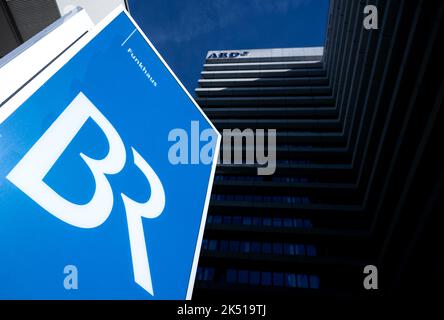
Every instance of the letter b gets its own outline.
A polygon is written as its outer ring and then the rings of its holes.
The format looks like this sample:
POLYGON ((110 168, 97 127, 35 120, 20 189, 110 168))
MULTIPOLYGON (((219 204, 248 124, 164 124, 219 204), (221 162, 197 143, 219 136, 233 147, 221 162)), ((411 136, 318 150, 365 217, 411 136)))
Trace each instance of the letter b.
POLYGON ((116 174, 122 170, 126 161, 126 153, 124 145, 119 135, 109 122, 82 92, 77 96, 20 161, 8 175, 7 179, 48 212, 63 221, 74 226, 82 228, 94 228, 102 224, 108 218, 113 206, 113 192, 105 174, 116 174), (80 156, 89 167, 94 177, 96 185, 94 194, 88 203, 79 205, 71 202, 62 197, 43 181, 45 177, 89 118, 95 121, 108 139, 109 147, 108 155, 103 160, 95 160, 81 153, 80 156))
MULTIPOLYGON (((83 93, 79 93, 76 97, 32 147, 12 170, 6 178, 49 213, 66 223, 79 228, 94 228, 99 226, 107 220, 113 208, 114 195, 106 174, 118 174, 124 168, 126 161, 126 152, 124 144, 114 127, 83 93), (43 180, 81 129, 88 119, 92 119, 100 128, 108 140, 109 148, 107 156, 100 160, 93 159, 80 152, 80 156, 89 168, 95 179, 95 191, 90 201, 85 204, 75 204, 62 197, 43 180)), ((132 148, 134 164, 146 177, 151 187, 151 195, 148 201, 144 203, 138 203, 121 193, 125 207, 130 241, 130 246, 135 282, 152 295, 154 295, 142 222, 142 218, 155 218, 161 214, 165 205, 165 196, 162 184, 154 171, 144 159, 132 148)), ((74 288, 74 284, 68 281, 71 275, 67 275, 64 283, 65 287, 74 288)), ((72 275, 77 277, 77 269, 67 268, 72 266, 66 266, 65 273, 71 270, 72 275)))

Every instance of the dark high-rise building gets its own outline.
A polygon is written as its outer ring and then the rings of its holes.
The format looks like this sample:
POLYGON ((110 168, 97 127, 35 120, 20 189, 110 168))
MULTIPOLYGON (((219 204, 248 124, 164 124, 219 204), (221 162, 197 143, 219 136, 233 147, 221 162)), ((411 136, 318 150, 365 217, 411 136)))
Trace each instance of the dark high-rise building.
POLYGON ((325 47, 321 48, 210 51, 207 56, 196 93, 196 100, 221 132, 225 129, 277 129, 277 168, 273 175, 258 176, 254 165, 220 164, 217 169, 200 261, 194 297, 289 297, 293 296, 351 298, 366 296, 372 293, 364 289, 364 269, 369 264, 378 268, 378 292, 388 295, 432 288, 443 284, 444 257, 437 243, 443 243, 440 219, 443 206, 444 159, 439 140, 443 136, 442 107, 444 91, 442 39, 444 3, 433 1, 372 1, 331 1, 325 47), (368 30, 363 27, 364 8, 368 3, 378 8, 378 30, 368 30))

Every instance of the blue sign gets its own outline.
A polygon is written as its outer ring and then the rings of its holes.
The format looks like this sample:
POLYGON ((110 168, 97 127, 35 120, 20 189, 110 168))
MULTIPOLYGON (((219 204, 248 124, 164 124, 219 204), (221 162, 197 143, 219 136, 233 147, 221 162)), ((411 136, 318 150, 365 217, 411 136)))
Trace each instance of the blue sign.
POLYGON ((191 299, 216 160, 220 136, 148 40, 125 11, 119 10, 77 43, 0 108, 0 299, 191 299), (201 146, 203 139, 208 161, 196 161, 186 164, 171 161, 171 132, 184 132, 196 138, 195 130, 206 133, 204 138, 198 135, 193 148, 201 146))

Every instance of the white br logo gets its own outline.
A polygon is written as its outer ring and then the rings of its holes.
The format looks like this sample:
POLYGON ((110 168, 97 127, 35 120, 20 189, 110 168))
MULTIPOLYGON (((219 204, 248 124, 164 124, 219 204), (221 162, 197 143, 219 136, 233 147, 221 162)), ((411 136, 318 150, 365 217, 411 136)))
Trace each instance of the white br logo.
MULTIPOLYGON (((83 93, 79 93, 76 97, 56 120, 26 154, 8 175, 7 179, 43 208, 59 219, 73 226, 81 228, 96 228, 105 222, 111 213, 113 206, 113 192, 105 174, 117 174, 124 168, 126 161, 126 151, 122 140, 112 125, 83 93), (43 181, 45 177, 69 145, 88 119, 92 119, 104 133, 109 143, 109 151, 106 157, 100 160, 92 159, 81 152, 80 157, 84 160, 94 176, 96 186, 94 194, 89 202, 81 205, 70 202, 57 193, 43 181)), ((165 193, 161 182, 156 174, 147 162, 132 148, 135 166, 144 174, 150 184, 151 195, 147 203, 137 203, 125 195, 121 194, 125 206, 135 282, 152 295, 154 295, 142 222, 142 218, 157 218, 162 212, 165 205, 165 193)))

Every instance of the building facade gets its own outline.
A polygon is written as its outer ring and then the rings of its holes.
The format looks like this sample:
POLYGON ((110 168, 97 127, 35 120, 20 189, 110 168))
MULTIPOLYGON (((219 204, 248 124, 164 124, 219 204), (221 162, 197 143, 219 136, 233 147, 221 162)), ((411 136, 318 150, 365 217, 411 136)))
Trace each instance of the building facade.
POLYGON ((55 0, 0 0, 0 58, 2 57, 23 43, 61 17, 55 0))
POLYGON ((225 129, 263 128, 277 130, 277 170, 272 176, 258 176, 253 165, 219 164, 210 206, 194 297, 329 297, 349 299, 372 295, 376 287, 381 295, 401 295, 418 290, 428 291, 443 282, 443 253, 432 249, 443 238, 439 231, 443 194, 443 155, 432 152, 439 149, 439 137, 442 133, 442 112, 443 92, 442 53, 437 40, 442 34, 444 4, 436 2, 374 1, 331 0, 325 47, 321 48, 210 51, 207 55, 196 93, 196 100, 221 132, 225 129), (379 12, 378 30, 368 30, 363 27, 364 7, 368 4, 376 5, 379 12), (379 273, 377 283, 366 289, 364 285, 369 265, 376 267, 379 273))
MULTIPOLYGON (((279 291, 293 291, 299 289, 319 289, 322 273, 294 262, 315 259, 323 249, 315 240, 301 234, 310 231, 319 223, 305 209, 320 202, 319 197, 329 197, 329 194, 315 195, 302 187, 332 182, 334 178, 322 180, 322 171, 310 172, 309 166, 322 166, 324 148, 340 148, 339 133, 331 90, 322 61, 323 47, 253 50, 209 51, 196 94, 197 100, 219 130, 240 129, 242 133, 250 129, 276 129, 276 172, 272 175, 258 175, 256 165, 246 164, 246 154, 242 165, 224 163, 224 142, 221 148, 221 164, 217 171, 203 247, 202 266, 197 276, 201 285, 222 291, 236 288, 236 292, 264 289, 268 292, 279 291), (307 169, 295 171, 296 166, 307 169)), ((244 148, 253 148, 254 144, 248 144, 244 135, 244 148)))
POLYGON ((0 0, 0 59, 4 56, 23 43, 31 38, 77 6, 84 8, 94 23, 98 22, 119 5, 123 5, 129 11, 127 0, 0 0))

